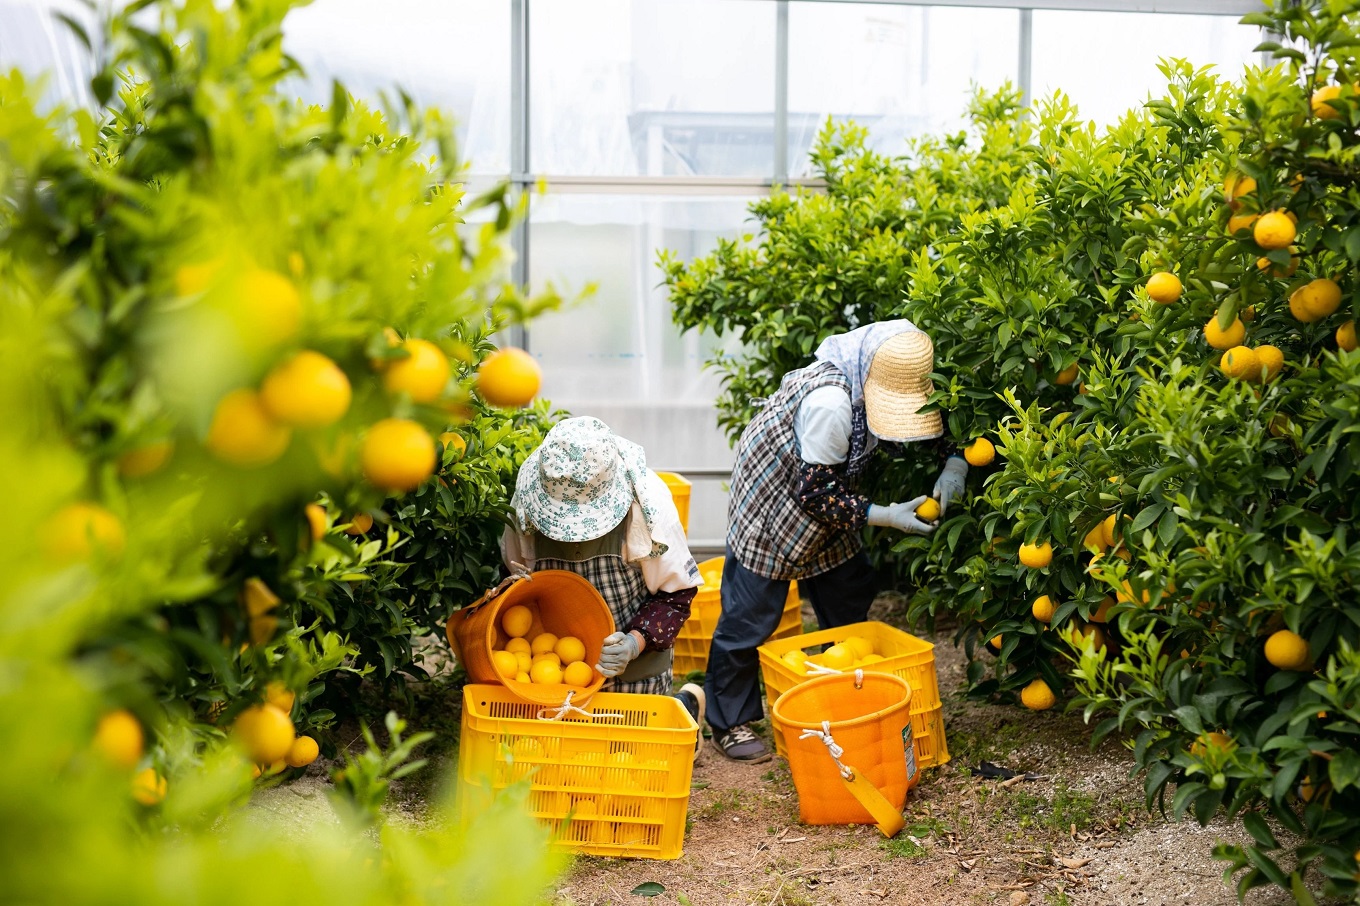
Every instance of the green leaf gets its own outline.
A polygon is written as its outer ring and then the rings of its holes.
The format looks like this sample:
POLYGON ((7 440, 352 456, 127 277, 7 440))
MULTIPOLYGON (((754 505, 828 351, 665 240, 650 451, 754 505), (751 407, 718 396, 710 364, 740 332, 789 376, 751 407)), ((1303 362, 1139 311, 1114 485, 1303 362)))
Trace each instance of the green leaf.
POLYGON ((1360 784, 1360 753, 1352 749, 1342 749, 1333 756, 1329 766, 1329 775, 1332 785, 1336 792, 1340 793, 1350 786, 1360 784))
POLYGON ((640 884, 631 890, 630 894, 647 898, 652 898, 657 896, 664 892, 665 888, 662 884, 653 881, 640 884))

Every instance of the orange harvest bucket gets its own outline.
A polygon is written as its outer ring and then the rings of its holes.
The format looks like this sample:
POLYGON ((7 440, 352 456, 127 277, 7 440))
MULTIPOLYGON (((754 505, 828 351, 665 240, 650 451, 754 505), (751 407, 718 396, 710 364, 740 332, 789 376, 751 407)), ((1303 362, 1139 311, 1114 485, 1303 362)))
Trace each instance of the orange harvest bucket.
POLYGON ((503 685, 513 694, 526 701, 545 706, 561 705, 573 691, 572 704, 582 705, 602 687, 605 678, 596 673, 591 685, 584 687, 555 684, 526 683, 503 677, 495 668, 491 652, 503 648, 510 638, 500 625, 500 615, 505 609, 518 604, 527 605, 536 616, 526 636, 531 639, 542 632, 579 638, 585 647, 586 663, 593 665, 599 662, 604 638, 615 631, 615 624, 606 602, 590 582, 577 574, 566 570, 542 570, 515 581, 493 598, 485 598, 452 614, 446 625, 446 634, 452 648, 474 683, 503 685))
POLYGON ((911 686, 901 677, 891 674, 857 671, 847 674, 821 676, 805 681, 783 693, 773 704, 773 719, 783 730, 789 764, 798 795, 801 820, 807 824, 875 824, 890 838, 905 824, 901 814, 908 792, 918 779, 910 717, 911 686))

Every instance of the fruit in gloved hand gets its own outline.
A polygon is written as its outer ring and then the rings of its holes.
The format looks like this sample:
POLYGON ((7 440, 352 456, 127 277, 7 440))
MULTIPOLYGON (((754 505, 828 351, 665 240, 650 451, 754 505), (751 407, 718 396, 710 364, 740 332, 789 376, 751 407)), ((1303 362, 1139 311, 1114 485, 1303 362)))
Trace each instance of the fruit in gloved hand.
POLYGON ((921 520, 932 522, 938 520, 940 513, 940 505, 934 498, 927 498, 927 500, 917 507, 916 514, 921 520))

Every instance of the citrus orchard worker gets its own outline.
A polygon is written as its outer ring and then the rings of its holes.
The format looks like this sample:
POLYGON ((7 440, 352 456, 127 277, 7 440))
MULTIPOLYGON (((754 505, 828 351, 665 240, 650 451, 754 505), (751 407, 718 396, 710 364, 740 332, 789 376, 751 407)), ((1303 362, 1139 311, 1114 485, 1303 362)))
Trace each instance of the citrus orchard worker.
MULTIPOLYGON (((825 339, 810 366, 790 372, 744 430, 736 447, 721 593, 723 607, 712 640, 706 674, 708 720, 717 749, 733 760, 756 763, 770 758, 769 749, 746 724, 762 717, 757 648, 777 629, 791 579, 810 600, 822 629, 863 621, 878 589, 875 575, 861 544, 864 524, 891 527, 910 534, 930 534, 935 526, 915 513, 927 497, 879 506, 855 491, 863 469, 880 442, 910 443, 931 440, 943 435, 939 412, 921 412, 932 389, 933 346, 929 337, 905 319, 873 324, 825 339)), ((968 467, 962 458, 950 457, 932 490, 942 514, 963 490, 968 467)))
MULTIPOLYGON (((671 693, 674 640, 687 617, 701 577, 686 540, 674 502, 663 480, 646 466, 643 447, 614 434, 604 422, 592 417, 577 417, 558 422, 522 464, 511 501, 515 525, 507 527, 502 539, 502 554, 508 568, 569 570, 584 577, 597 589, 609 607, 618 630, 606 638, 597 668, 606 678, 604 691, 667 694, 671 693)), ((685 685, 678 696, 702 726, 704 692, 699 686, 685 685)))

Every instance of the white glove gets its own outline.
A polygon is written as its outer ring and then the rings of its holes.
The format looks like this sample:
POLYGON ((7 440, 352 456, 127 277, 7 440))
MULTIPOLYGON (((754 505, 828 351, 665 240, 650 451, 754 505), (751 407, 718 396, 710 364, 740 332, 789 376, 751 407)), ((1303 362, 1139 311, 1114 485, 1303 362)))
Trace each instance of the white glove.
POLYGON ((932 495, 940 503, 940 516, 942 520, 947 510, 950 502, 963 494, 965 487, 965 482, 969 466, 962 457, 952 456, 947 461, 935 484, 932 495))
POLYGON ((624 672, 630 662, 639 656, 641 648, 637 639, 633 634, 615 631, 604 639, 602 652, 596 670, 605 677, 614 677, 624 672))
POLYGON ((936 527, 916 517, 916 510, 927 498, 926 494, 905 503, 896 503, 885 506, 870 505, 867 516, 868 523, 877 526, 892 527, 908 534, 929 535, 936 527))

